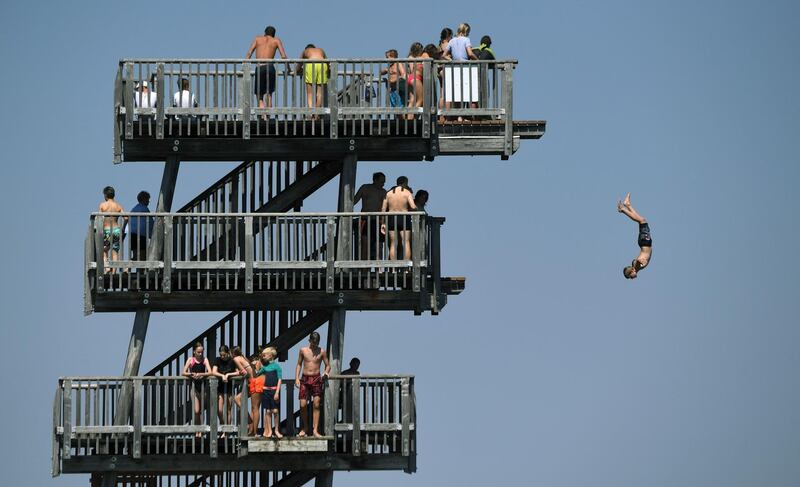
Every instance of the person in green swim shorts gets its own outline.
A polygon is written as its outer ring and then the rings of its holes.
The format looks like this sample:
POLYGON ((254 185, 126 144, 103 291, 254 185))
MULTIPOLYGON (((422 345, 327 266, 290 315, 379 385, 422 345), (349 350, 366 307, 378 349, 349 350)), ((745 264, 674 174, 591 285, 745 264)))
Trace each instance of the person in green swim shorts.
MULTIPOLYGON (((119 260, 119 252, 121 248, 121 243, 124 238, 125 229, 128 223, 129 217, 124 215, 116 216, 104 215, 103 220, 104 254, 104 261, 107 262, 119 260), (120 228, 119 221, 122 217, 122 225, 120 228)), ((114 199, 115 195, 114 187, 108 186, 103 189, 104 201, 99 206, 99 212, 104 213, 124 213, 122 206, 114 199)), ((116 268, 106 267, 105 272, 116 272, 116 268)))
MULTIPOLYGON (((306 88, 307 104, 308 108, 319 108, 323 106, 323 94, 325 90, 325 86, 328 82, 329 70, 329 66, 327 62, 314 62, 310 63, 298 63, 297 68, 298 74, 303 73, 304 80, 306 88)), ((326 52, 322 49, 317 47, 313 44, 308 44, 301 55, 301 59, 318 60, 323 60, 327 59, 326 52)), ((318 115, 314 115, 311 119, 317 119, 318 115)))

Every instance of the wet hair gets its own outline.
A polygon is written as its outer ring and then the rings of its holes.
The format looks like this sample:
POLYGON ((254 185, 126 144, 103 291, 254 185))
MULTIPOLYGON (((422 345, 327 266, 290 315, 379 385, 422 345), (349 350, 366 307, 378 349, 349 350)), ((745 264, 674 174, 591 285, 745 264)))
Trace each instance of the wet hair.
POLYGON ((429 195, 428 191, 424 190, 418 190, 414 198, 416 204, 419 205, 418 201, 419 202, 426 203, 429 199, 429 195))
POLYGON ((421 55, 423 51, 423 46, 422 44, 418 42, 414 42, 410 47, 409 52, 409 57, 417 57, 421 55))
POLYGON ((275 27, 271 26, 267 26, 264 32, 266 36, 275 36, 276 31, 275 27))
POLYGON ((385 182, 386 177, 384 173, 380 172, 375 172, 374 174, 373 172, 372 178, 373 182, 377 182, 378 180, 383 179, 385 182))
POLYGON ((636 275, 633 275, 634 267, 632 266, 626 266, 623 270, 623 275, 628 279, 634 279, 636 275))
POLYGON ((199 348, 204 348, 204 347, 203 343, 198 341, 199 342, 195 342, 195 343, 192 347, 193 352, 197 350, 199 348))
POLYGON ((446 28, 443 28, 440 34, 440 43, 445 41, 453 36, 453 30, 448 27, 444 27, 446 28))
POLYGON ((150 199, 150 195, 149 192, 145 191, 140 191, 137 196, 137 201, 142 204, 146 204, 150 199))
POLYGON ((231 348, 231 354, 233 357, 237 357, 242 355, 241 349, 239 346, 235 346, 231 348))
POLYGON ((397 186, 407 187, 408 185, 408 178, 405 176, 399 176, 396 181, 397 186))
POLYGON ((490 47, 492 43, 491 37, 487 35, 485 35, 481 38, 480 43, 481 44, 482 44, 486 46, 486 47, 490 47))
POLYGON ((115 196, 115 191, 113 187, 111 186, 106 186, 103 190, 103 194, 105 198, 110 199, 114 198, 115 196))
POLYGON ((181 78, 178 82, 178 87, 182 90, 189 90, 190 86, 190 81, 186 78, 181 78))
POLYGON ((360 365, 360 359, 356 357, 355 357, 351 359, 350 363, 350 367, 351 367, 357 370, 360 365))
POLYGON ((388 57, 393 58, 397 58, 398 56, 398 51, 395 49, 390 49, 386 51, 385 55, 388 57))
POLYGON ((314 342, 318 344, 320 341, 320 337, 319 333, 315 331, 316 332, 312 332, 309 336, 309 340, 314 342))
POLYGON ((457 30, 457 35, 459 35, 468 36, 470 32, 471 28, 469 24, 467 23, 464 23, 460 24, 457 30))
POLYGON ((313 44, 309 44, 304 48, 307 49, 311 48, 315 48, 317 47, 313 44))
POLYGON ((439 59, 440 55, 440 51, 438 47, 435 45, 431 43, 432 44, 428 44, 424 47, 423 52, 427 54, 430 58, 435 59, 439 59))
POLYGON ((228 346, 224 345, 220 345, 219 350, 218 350, 220 354, 224 352, 225 353, 230 354, 230 350, 228 346))

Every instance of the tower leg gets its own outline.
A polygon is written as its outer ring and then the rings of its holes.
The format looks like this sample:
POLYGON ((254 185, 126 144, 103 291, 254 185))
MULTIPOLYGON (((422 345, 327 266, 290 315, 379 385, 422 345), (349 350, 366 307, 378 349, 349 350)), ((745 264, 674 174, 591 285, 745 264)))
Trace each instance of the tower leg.
MULTIPOLYGON (((150 310, 146 308, 136 310, 134 322, 123 372, 123 376, 136 376, 139 372, 140 364, 150 316, 150 310)), ((156 208, 156 213, 162 213, 171 211, 179 166, 178 158, 173 157, 166 161, 156 208)), ((132 383, 126 382, 122 387, 118 401, 119 406, 114 419, 114 425, 120 425, 126 424, 129 416, 133 393, 132 383)), ((148 250, 147 255, 148 260, 154 260, 159 257, 163 249, 163 220, 156 219, 156 223, 148 250)), ((116 474, 107 472, 103 477, 103 486, 112 486, 116 484, 116 474)), ((170 268, 163 271, 170 272, 170 268)))
POLYGON ((332 469, 327 471, 321 471, 316 475, 315 480, 314 487, 332 487, 333 479, 333 473, 332 469))

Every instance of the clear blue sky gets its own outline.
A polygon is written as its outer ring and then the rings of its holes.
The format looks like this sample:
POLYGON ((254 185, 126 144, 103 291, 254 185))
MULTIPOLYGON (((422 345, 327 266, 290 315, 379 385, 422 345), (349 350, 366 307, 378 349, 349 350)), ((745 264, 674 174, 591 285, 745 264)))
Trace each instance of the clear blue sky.
MULTIPOLYGON (((388 47, 404 52, 413 41, 434 42, 441 27, 470 21, 474 38, 491 33, 498 56, 520 59, 515 76, 515 117, 549 121, 543 140, 526 142, 509 163, 493 158, 439 158, 433 163, 361 165, 359 181, 379 167, 392 178, 404 174, 431 193, 430 212, 444 217, 445 273, 467 276, 468 288, 437 317, 415 317, 410 313, 349 313, 345 355, 360 355, 365 373, 416 373, 419 422, 419 473, 337 473, 336 485, 475 485, 610 486, 800 486, 800 329, 798 325, 798 180, 800 3, 787 1, 563 1, 553 2, 301 2, 4 2, 0 33, 2 58, 2 206, 7 215, 0 246, 4 260, 0 292, 3 342, 0 463, 5 485, 86 486, 86 476, 65 476, 49 483, 51 403, 58 375, 120 374, 133 315, 129 314, 82 316, 82 246, 88 215, 99 204, 101 187, 112 183, 128 208, 141 188, 156 192, 162 166, 155 164, 112 165, 112 82, 119 57, 241 57, 265 24, 274 24, 293 57, 310 41, 337 57, 381 56, 388 47), (624 280, 620 269, 635 256, 635 225, 614 211, 615 200, 627 191, 651 223, 655 245, 653 264, 634 282, 624 280)), ((154 315, 142 365, 146 369, 213 322, 218 314, 154 315)), ((177 206, 229 169, 232 164, 187 164, 180 170, 177 206)), ((314 198, 308 209, 334 210, 331 189, 314 198)))

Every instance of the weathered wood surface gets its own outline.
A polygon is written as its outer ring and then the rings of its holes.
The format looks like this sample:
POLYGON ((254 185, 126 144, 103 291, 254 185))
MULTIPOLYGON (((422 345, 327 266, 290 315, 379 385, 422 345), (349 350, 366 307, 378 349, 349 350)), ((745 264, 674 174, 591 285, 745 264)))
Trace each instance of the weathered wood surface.
POLYGON ((294 437, 290 438, 286 437, 279 439, 257 438, 247 439, 248 447, 248 454, 259 453, 275 453, 298 452, 327 452, 329 448, 328 443, 334 439, 331 435, 320 438, 307 437, 303 438, 294 437))

